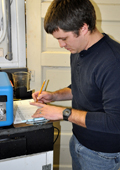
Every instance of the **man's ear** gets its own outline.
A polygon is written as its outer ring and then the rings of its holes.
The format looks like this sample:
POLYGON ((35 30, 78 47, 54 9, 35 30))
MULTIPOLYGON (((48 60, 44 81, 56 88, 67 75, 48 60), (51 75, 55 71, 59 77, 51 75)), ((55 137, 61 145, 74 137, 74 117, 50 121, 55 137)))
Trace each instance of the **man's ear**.
POLYGON ((89 30, 88 29, 89 26, 88 26, 85 22, 83 26, 80 30, 80 32, 82 35, 86 35, 87 34, 89 30))

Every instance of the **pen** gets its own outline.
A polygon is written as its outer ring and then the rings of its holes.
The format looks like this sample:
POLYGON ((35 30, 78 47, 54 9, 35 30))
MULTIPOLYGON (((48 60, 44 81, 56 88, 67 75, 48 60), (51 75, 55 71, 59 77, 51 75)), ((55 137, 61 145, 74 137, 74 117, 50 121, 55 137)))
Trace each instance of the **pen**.
MULTIPOLYGON (((39 92, 38 97, 41 93, 43 88, 46 81, 47 80, 44 80, 41 88, 39 92)), ((38 99, 37 100, 38 102, 38 99)))

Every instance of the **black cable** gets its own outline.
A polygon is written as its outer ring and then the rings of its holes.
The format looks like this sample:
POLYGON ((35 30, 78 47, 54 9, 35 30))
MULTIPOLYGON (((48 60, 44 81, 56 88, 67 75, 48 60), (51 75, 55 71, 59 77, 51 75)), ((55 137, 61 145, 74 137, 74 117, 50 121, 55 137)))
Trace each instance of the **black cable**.
POLYGON ((57 129, 58 133, 56 138, 53 143, 54 145, 57 140, 59 136, 60 130, 56 127, 53 128, 56 129, 57 129))

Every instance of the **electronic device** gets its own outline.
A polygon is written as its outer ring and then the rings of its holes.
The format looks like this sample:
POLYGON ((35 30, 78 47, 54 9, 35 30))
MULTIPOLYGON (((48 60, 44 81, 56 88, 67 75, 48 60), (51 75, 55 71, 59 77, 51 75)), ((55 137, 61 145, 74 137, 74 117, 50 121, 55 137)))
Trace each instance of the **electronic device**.
POLYGON ((6 72, 0 72, 0 127, 4 126, 8 126, 12 124, 13 122, 13 88, 11 84, 8 76, 6 72))

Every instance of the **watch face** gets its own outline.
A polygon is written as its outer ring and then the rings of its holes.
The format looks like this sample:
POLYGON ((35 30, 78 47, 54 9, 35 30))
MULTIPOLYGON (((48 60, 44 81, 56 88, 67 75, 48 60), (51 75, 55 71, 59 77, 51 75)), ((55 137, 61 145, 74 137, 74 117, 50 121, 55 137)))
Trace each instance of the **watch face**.
POLYGON ((66 116, 69 116, 70 112, 70 110, 66 109, 64 112, 65 117, 66 116))
POLYGON ((68 120, 68 119, 71 114, 71 109, 66 108, 63 112, 63 120, 69 121, 68 120))

